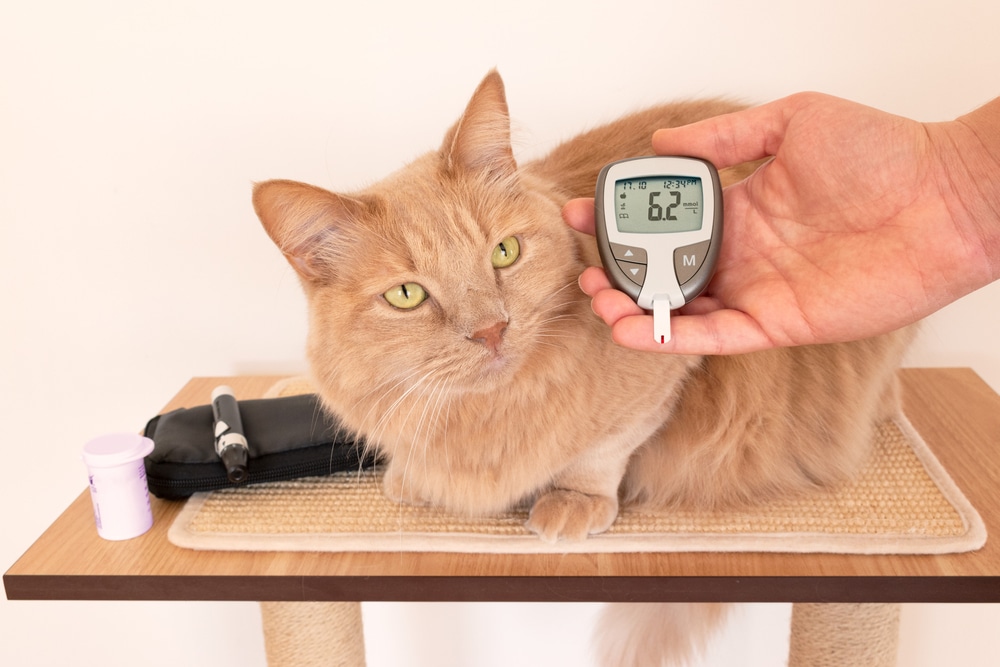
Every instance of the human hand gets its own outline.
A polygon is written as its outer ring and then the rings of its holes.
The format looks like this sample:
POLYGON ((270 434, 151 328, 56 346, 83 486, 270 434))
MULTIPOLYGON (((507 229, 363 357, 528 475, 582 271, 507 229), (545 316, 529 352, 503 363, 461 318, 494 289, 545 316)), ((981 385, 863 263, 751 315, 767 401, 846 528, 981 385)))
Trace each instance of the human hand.
MULTIPOLYGON (((704 294, 673 314, 671 342, 661 345, 653 340, 651 319, 627 295, 612 289, 602 269, 590 268, 580 277, 581 288, 593 298, 593 310, 611 326, 616 342, 637 349, 677 353, 728 354, 781 346, 846 341, 884 333, 911 323, 996 278, 998 257, 991 255, 956 185, 965 149, 982 140, 963 123, 926 125, 836 98, 808 93, 683 127, 657 131, 652 140, 657 154, 689 155, 708 159, 720 169, 767 157, 773 158, 744 180, 725 189, 725 233, 715 276, 704 294)), ((593 233, 593 202, 587 199, 570 201, 562 213, 570 226, 593 233)))

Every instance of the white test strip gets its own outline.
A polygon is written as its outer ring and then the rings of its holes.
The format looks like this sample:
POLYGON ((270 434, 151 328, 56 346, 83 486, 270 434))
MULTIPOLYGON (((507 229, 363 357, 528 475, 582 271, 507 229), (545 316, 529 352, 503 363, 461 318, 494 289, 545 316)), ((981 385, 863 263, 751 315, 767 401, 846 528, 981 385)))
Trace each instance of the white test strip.
POLYGON ((671 340, 670 313, 671 310, 669 297, 662 295, 655 295, 652 300, 654 338, 658 343, 663 344, 671 340))

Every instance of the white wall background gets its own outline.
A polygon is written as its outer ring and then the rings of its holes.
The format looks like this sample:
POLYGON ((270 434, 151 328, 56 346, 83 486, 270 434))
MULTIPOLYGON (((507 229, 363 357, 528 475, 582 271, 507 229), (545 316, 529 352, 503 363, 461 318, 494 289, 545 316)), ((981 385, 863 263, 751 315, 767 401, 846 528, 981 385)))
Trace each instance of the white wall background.
MULTIPOLYGON (((925 121, 951 119, 998 95, 1000 4, 978 0, 809 3, 791 0, 669 2, 522 1, 483 4, 460 0, 333 2, 41 0, 0 4, 0 449, 3 459, 1 565, 5 570, 86 485, 78 450, 94 434, 140 428, 191 375, 302 371, 305 308, 295 278, 259 227, 249 203, 250 182, 273 177, 294 178, 341 190, 371 182, 437 143, 487 69, 498 66, 505 78, 523 155, 532 155, 579 130, 641 105, 682 97, 724 95, 760 102, 803 89, 821 90, 925 121)), ((0 663, 7 665, 263 665, 262 638, 255 604, 2 602, 0 606, 0 663)), ((370 666, 588 665, 586 640, 595 605, 371 605, 365 611, 370 666)), ((996 664, 999 607, 911 607, 905 609, 901 666, 996 664)), ((1000 286, 995 283, 931 318, 910 365, 970 365, 1000 391, 1000 286)), ((789 607, 761 605, 742 612, 707 664, 782 665, 789 607)))

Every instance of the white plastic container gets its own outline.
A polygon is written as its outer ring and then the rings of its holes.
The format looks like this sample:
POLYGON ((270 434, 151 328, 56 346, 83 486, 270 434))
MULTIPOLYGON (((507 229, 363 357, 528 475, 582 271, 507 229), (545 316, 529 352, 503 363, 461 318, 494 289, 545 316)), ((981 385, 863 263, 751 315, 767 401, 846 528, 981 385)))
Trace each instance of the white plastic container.
POLYGON ((153 450, 154 445, 151 439, 135 434, 125 433, 100 436, 86 443, 83 452, 83 460, 87 467, 91 494, 98 533, 102 538, 110 540, 125 540, 144 534, 152 525, 152 515, 143 458, 153 450))

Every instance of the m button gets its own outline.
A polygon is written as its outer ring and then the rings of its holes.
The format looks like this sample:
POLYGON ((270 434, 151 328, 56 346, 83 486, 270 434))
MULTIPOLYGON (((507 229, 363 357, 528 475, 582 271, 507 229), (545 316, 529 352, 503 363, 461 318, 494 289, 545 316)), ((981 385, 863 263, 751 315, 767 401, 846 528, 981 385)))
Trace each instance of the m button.
POLYGON ((710 244, 710 240, 675 249, 674 254, 674 261, 675 271, 679 285, 683 285, 691 279, 702 265, 707 255, 710 244))

